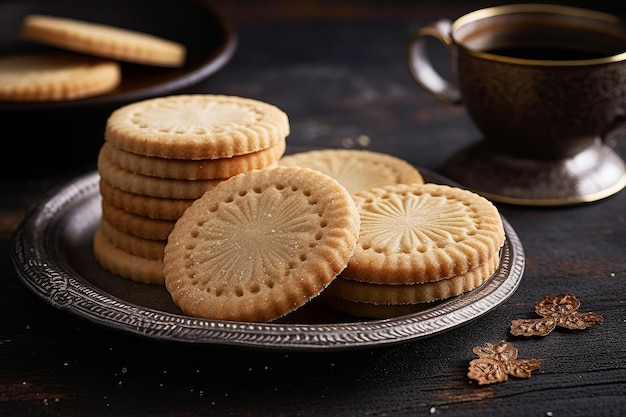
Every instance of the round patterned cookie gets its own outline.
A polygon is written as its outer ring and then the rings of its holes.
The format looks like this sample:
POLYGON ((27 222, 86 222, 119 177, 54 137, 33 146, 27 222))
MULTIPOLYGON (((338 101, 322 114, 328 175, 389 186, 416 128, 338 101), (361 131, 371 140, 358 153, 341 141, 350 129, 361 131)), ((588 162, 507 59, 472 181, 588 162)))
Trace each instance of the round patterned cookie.
POLYGON ((220 183, 223 179, 185 180, 153 177, 139 174, 123 169, 110 161, 106 153, 104 153, 101 148, 97 163, 99 173, 102 179, 110 185, 120 190, 135 194, 151 197, 170 199, 178 199, 183 200, 196 199, 209 189, 220 183))
POLYGON ((385 319, 422 312, 432 307, 436 306, 439 302, 425 303, 392 305, 357 302, 352 301, 335 296, 325 291, 320 297, 320 301, 324 303, 334 310, 357 317, 361 317, 371 319, 385 319))
POLYGON ((335 279, 326 290, 329 294, 351 301, 375 304, 394 305, 424 303, 453 297, 474 289, 482 284, 493 275, 499 264, 500 256, 498 253, 485 263, 460 275, 436 281, 411 284, 398 284, 394 285, 369 283, 354 280, 341 276, 335 279))
POLYGON ((123 169, 142 175, 154 177, 188 180, 228 178, 235 175, 255 169, 261 169, 274 165, 285 152, 286 140, 284 139, 268 148, 259 151, 227 158, 192 160, 170 159, 146 156, 125 151, 117 148, 109 143, 104 143, 101 151, 105 153, 108 160, 123 169))
POLYGON ((209 159, 226 158, 260 151, 277 144, 288 136, 290 127, 287 114, 275 106, 261 101, 234 96, 203 94, 191 94, 153 98, 129 104, 114 111, 107 120, 105 131, 105 140, 120 149, 147 156, 176 159, 209 159))
POLYGON ((21 34, 23 38, 72 51, 111 59, 143 64, 168 67, 180 67, 185 63, 186 50, 185 46, 176 42, 145 33, 93 22, 54 16, 38 14, 26 15, 22 23, 21 34))
POLYGON ((188 207, 192 204, 195 199, 177 199, 153 197, 128 192, 117 188, 109 184, 101 178, 99 184, 99 188, 102 199, 111 205, 130 213, 155 219, 172 220, 177 220, 188 207))
POLYGON ((505 237, 502 221, 497 209, 490 201, 475 193, 460 188, 437 184, 397 184, 360 192, 354 195, 361 219, 359 242, 343 275, 351 279, 382 284, 413 284, 419 282, 435 281, 456 276, 478 267, 494 257, 503 245, 505 237))
POLYGON ((325 149, 301 152, 283 156, 279 161, 279 165, 290 166, 300 166, 315 169, 336 179, 352 194, 360 191, 392 184, 405 183, 424 183, 423 179, 419 171, 406 161, 394 156, 374 151, 346 149, 325 149))
POLYGON ((93 240, 93 252, 97 262, 102 268, 116 275, 130 280, 147 284, 163 285, 164 281, 163 270, 163 264, 161 260, 149 259, 137 256, 120 249, 111 243, 106 237, 100 228, 97 228, 93 240))
POLYGON ((147 239, 136 236, 118 229, 110 224, 106 219, 101 219, 99 227, 105 238, 112 244, 118 248, 133 255, 143 258, 158 260, 162 260, 165 246, 167 242, 166 240, 159 240, 147 239))
POLYGON ((165 285, 175 302, 186 315, 213 319, 258 322, 269 322, 292 312, 320 294, 345 267, 358 240, 359 216, 353 198, 336 180, 315 170, 297 167, 276 167, 239 174, 217 185, 192 204, 177 222, 169 237, 164 256, 165 285))
POLYGON ((168 237, 175 224, 175 220, 154 219, 144 216, 137 215, 116 207, 110 204, 106 200, 101 200, 102 214, 102 218, 117 229, 141 238, 153 240, 167 240, 168 237))
POLYGON ((98 58, 60 52, 27 52, 0 57, 0 100, 19 102, 31 101, 35 102, 73 100, 90 97, 106 93, 117 87, 121 80, 121 71, 118 63, 98 58))

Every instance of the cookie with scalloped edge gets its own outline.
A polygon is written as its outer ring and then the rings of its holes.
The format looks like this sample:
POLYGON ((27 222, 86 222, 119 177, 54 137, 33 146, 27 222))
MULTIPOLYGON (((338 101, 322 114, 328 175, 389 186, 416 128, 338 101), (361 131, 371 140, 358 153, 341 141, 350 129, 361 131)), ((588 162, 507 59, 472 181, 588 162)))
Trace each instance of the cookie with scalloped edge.
POLYGON ((95 233, 93 241, 93 252, 96 260, 102 269, 120 277, 147 284, 162 285, 164 281, 163 268, 163 264, 161 260, 150 259, 136 256, 117 247, 110 242, 99 227, 95 233))
POLYGON ((359 216, 354 201, 345 188, 332 178, 315 170, 298 167, 277 167, 252 171, 234 176, 211 189, 190 206, 179 219, 170 235, 165 249, 164 262, 165 284, 175 304, 187 315, 212 319, 257 322, 269 322, 290 313, 320 294, 345 267, 358 240, 359 216))
POLYGON ((341 275, 332 282, 326 290, 326 292, 349 301, 376 304, 393 305, 425 303, 449 298, 477 288, 493 275, 499 264, 500 256, 498 254, 475 268, 456 276, 436 281, 408 284, 378 284, 353 280, 341 275))
POLYGON ((102 149, 109 161, 123 169, 139 174, 153 177, 188 180, 209 179, 218 179, 227 178, 254 169, 261 169, 274 165, 284 153, 286 148, 286 140, 282 139, 276 144, 258 151, 226 158, 191 160, 187 159, 178 159, 151 157, 125 151, 105 142, 102 149))
POLYGON ((361 302, 357 302, 341 298, 325 291, 319 297, 320 301, 329 307, 339 312, 345 313, 356 317, 360 317, 368 319, 387 319, 416 313, 424 311, 437 305, 438 302, 427 303, 405 304, 392 305, 390 304, 377 304, 361 302))
POLYGON ((501 217, 497 209, 490 201, 472 191, 446 185, 428 183, 424 184, 397 184, 358 192, 354 196, 360 214, 361 222, 359 240, 353 256, 344 272, 345 276, 360 281, 384 284, 410 284, 440 280, 456 276, 478 267, 494 257, 504 244, 505 234, 501 217))
POLYGON ((175 224, 176 220, 155 219, 148 217, 134 214, 109 204, 106 200, 101 200, 102 218, 119 230, 133 235, 142 238, 154 240, 167 240, 168 237, 175 224))
POLYGON ((184 65, 186 57, 186 47, 181 43, 143 32, 100 23, 64 17, 40 14, 29 14, 23 20, 20 34, 22 38, 71 51, 110 59, 130 62, 147 65, 170 67, 180 67, 184 65))
POLYGON ((405 183, 424 183, 423 178, 419 170, 403 159, 384 153, 366 150, 346 149, 324 149, 300 152, 283 156, 279 161, 279 165, 290 166, 300 166, 315 169, 334 178, 347 188, 349 192, 353 194, 360 191, 392 184, 405 183))
POLYGON ((92 57, 60 52, 39 51, 12 54, 0 57, 0 101, 25 102, 67 101, 91 97, 107 93, 116 88, 121 83, 121 72, 119 64, 113 61, 92 57))
POLYGON ((101 149, 98 156, 97 166, 101 178, 109 184, 118 189, 127 192, 151 197, 186 200, 198 198, 208 190, 212 188, 224 179, 206 179, 190 180, 163 178, 148 176, 129 171, 122 168, 110 161, 107 154, 101 149))
POLYGON ((206 94, 184 94, 148 99, 126 105, 114 111, 107 120, 105 130, 105 140, 120 149, 147 156, 176 159, 209 159, 226 158, 263 150, 277 144, 289 135, 290 129, 287 114, 277 107, 268 103, 253 99, 234 96, 206 94))

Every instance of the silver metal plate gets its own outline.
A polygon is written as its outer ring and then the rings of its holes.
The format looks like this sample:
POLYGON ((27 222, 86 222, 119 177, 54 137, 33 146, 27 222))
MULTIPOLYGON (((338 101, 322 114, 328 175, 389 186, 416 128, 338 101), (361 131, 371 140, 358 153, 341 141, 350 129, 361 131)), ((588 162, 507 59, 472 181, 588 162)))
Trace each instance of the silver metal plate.
MULTIPOLYGON (((525 266, 524 248, 512 226, 503 218, 506 235, 499 266, 493 276, 476 289, 441 302, 424 311, 389 319, 365 320, 333 311, 315 300, 278 321, 270 323, 254 323, 200 319, 183 315, 171 299, 165 287, 138 283, 110 274, 99 267, 92 253, 92 239, 101 217, 99 173, 93 172, 77 178, 34 206, 13 236, 11 256, 19 277, 28 288, 46 302, 57 308, 105 327, 152 339, 198 344, 230 346, 255 349, 312 351, 319 350, 343 350, 391 345, 433 336, 465 324, 489 312, 510 297, 520 284, 525 266)), ((427 182, 450 184, 449 180, 433 172, 418 168, 427 182)))

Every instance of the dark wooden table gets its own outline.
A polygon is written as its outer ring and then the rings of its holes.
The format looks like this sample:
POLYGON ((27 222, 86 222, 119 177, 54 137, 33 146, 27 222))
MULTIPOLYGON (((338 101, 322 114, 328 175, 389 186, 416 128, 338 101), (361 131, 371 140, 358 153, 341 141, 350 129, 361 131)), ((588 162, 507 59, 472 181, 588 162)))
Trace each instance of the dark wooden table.
MULTIPOLYGON (((95 169, 95 158, 85 154, 72 165, 42 167, 20 175, 11 175, 4 169, 0 183, 0 339, 0 415, 5 416, 305 416, 412 416, 426 415, 473 416, 626 416, 626 191, 592 204, 557 208, 532 208, 497 204, 518 234, 525 249, 526 267, 519 289, 494 311, 459 328, 426 339, 393 346, 334 352, 262 351, 159 342, 118 332, 74 317, 41 301, 20 282, 9 257, 11 237, 29 207, 51 190, 78 175, 95 169), (573 292, 582 303, 580 311, 595 311, 605 318, 601 324, 579 332, 557 329, 544 338, 518 338, 508 334, 511 319, 534 317, 533 306, 542 296, 573 292), (518 348, 520 357, 543 359, 542 366, 530 379, 512 378, 506 382, 481 386, 466 377, 474 346, 506 340, 518 348)), ((290 145, 324 147, 363 147, 363 137, 369 138, 366 148, 397 155, 420 167, 437 171, 451 154, 481 137, 461 107, 446 106, 425 93, 411 78, 404 59, 404 41, 420 25, 443 16, 454 17, 483 5, 479 2, 356 2, 215 1, 237 29, 240 44, 235 56, 223 72, 197 91, 254 97, 277 105, 289 114, 292 129, 290 145)), ((626 158, 626 140, 618 139, 615 150, 626 158)), ((4 132, 4 144, 13 139, 4 132)))

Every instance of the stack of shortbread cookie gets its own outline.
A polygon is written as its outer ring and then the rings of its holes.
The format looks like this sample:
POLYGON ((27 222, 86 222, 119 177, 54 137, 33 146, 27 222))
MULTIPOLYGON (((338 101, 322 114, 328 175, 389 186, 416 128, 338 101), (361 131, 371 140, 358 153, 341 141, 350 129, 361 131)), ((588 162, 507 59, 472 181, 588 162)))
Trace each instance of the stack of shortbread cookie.
POLYGON ((354 196, 360 215, 361 223, 359 241, 354 253, 342 274, 330 284, 323 299, 336 309, 358 316, 385 318, 419 311, 430 306, 432 302, 449 298, 476 288, 492 276, 499 264, 500 250, 504 243, 505 235, 502 220, 496 207, 483 197, 464 189, 432 183, 422 183, 390 185, 359 192, 354 196))
POLYGON ((358 244, 344 271, 328 286, 321 299, 336 309, 357 316, 384 318, 415 312, 431 306, 432 302, 449 298, 474 289, 491 277, 499 264, 499 253, 504 241, 504 230, 498 211, 489 201, 475 193, 455 187, 431 183, 425 184, 418 170, 402 159, 389 155, 365 150, 325 149, 286 155, 279 161, 280 165, 308 167, 319 170, 336 179, 350 191, 358 206, 361 222, 358 244))
POLYGON ((111 114, 106 123, 105 140, 98 157, 102 203, 102 219, 94 238, 94 252, 97 260, 103 268, 115 274, 139 282, 164 285, 163 263, 164 249, 169 235, 178 219, 193 202, 222 181, 238 174, 275 165, 284 152, 289 131, 288 116, 275 106, 256 100, 239 97, 203 94, 160 97, 133 103, 120 108, 111 114))
POLYGON ((324 291, 346 267, 355 250, 359 234, 360 216, 351 193, 376 185, 423 182, 420 172, 403 160, 385 154, 363 150, 330 149, 286 155, 278 161, 279 167, 247 172, 228 179, 205 193, 181 216, 169 236, 164 259, 165 284, 174 301, 185 314, 206 318, 245 321, 272 321, 297 309, 324 291))
POLYGON ((275 106, 248 98, 200 94, 163 97, 130 104, 113 112, 107 121, 104 143, 98 158, 103 217, 94 237, 94 255, 101 266, 112 273, 139 282, 164 285, 183 314, 210 319, 261 322, 273 321, 295 310, 316 297, 341 312, 364 317, 383 318, 416 312, 436 302, 477 288, 496 272, 506 235, 497 207, 478 194, 456 187, 425 182, 420 172, 406 161, 386 154, 363 150, 327 149, 284 155, 289 126, 287 115, 275 106))
POLYGON ((213 319, 258 322, 272 321, 299 308, 321 293, 346 266, 357 244, 360 219, 354 200, 344 187, 326 174, 308 168, 279 166, 240 174, 224 181, 208 191, 188 208, 178 221, 170 235, 165 251, 164 264, 165 284, 174 301, 186 315, 213 319))

